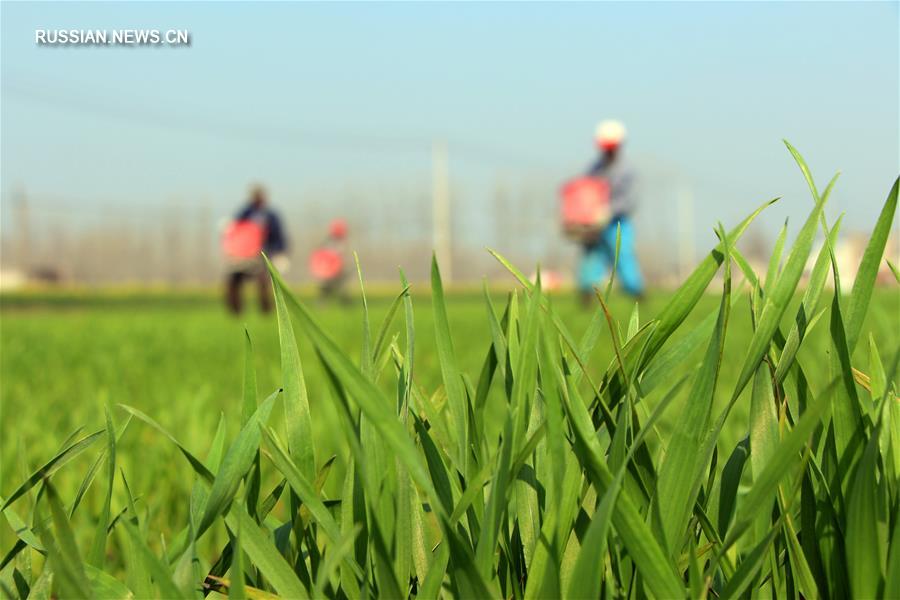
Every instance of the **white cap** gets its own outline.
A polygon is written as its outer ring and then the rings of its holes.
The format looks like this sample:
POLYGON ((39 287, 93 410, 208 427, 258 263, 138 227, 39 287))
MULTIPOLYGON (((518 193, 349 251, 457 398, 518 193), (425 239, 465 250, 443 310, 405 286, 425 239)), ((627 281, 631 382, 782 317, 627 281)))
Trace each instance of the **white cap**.
POLYGON ((624 126, 621 122, 614 120, 605 120, 598 123, 595 133, 595 139, 597 144, 604 147, 611 146, 618 146, 624 141, 626 134, 626 130, 624 126))

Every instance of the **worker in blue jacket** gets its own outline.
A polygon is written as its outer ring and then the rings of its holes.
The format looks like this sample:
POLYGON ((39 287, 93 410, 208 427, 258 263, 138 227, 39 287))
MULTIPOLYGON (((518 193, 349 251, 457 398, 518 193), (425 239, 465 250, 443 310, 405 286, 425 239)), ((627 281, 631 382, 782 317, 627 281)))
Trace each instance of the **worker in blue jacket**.
POLYGON ((230 310, 236 314, 242 311, 241 287, 246 279, 254 280, 259 288, 260 308, 264 313, 272 310, 272 293, 270 280, 261 255, 263 251, 281 272, 287 269, 286 253, 288 248, 287 239, 279 217, 268 205, 267 192, 260 186, 255 186, 247 203, 236 215, 223 236, 223 248, 227 264, 226 293, 226 302, 230 310))
POLYGON ((610 187, 610 205, 612 218, 608 225, 593 239, 584 243, 582 259, 578 269, 577 282, 580 293, 585 301, 592 301, 594 287, 601 284, 615 261, 617 230, 621 231, 617 264, 617 278, 624 290, 636 299, 644 295, 644 284, 635 247, 635 234, 631 216, 637 206, 633 187, 634 179, 633 171, 621 155, 626 132, 624 127, 619 121, 603 121, 597 127, 595 141, 600 155, 588 172, 589 176, 605 178, 610 187))

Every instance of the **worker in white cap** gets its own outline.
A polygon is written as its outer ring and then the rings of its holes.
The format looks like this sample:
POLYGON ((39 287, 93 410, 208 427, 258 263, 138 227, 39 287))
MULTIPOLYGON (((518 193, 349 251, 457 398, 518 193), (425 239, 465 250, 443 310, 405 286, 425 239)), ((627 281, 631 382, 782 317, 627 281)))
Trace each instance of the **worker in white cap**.
POLYGON ((643 297, 644 285, 635 248, 635 235, 631 217, 636 205, 633 193, 633 172, 622 157, 622 149, 626 136, 626 129, 621 122, 613 120, 599 122, 595 134, 595 143, 600 154, 596 162, 589 170, 588 175, 605 179, 610 188, 610 207, 613 219, 595 238, 584 243, 584 251, 577 278, 580 291, 586 300, 593 295, 593 288, 604 280, 608 271, 617 262, 617 278, 624 290, 631 295, 638 298, 643 297), (617 229, 620 233, 618 260, 615 260, 617 229))

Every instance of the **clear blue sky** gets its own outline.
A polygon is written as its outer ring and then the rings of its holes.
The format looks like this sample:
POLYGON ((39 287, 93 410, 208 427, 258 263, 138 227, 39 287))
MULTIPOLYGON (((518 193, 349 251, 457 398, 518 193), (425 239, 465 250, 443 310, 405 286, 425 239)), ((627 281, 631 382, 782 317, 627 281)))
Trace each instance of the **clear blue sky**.
MULTIPOLYGON (((428 183, 428 139, 449 138, 453 175, 473 195, 501 172, 510 179, 536 177, 556 182, 583 168, 591 160, 591 133, 597 119, 612 116, 625 121, 630 130, 629 153, 646 170, 661 170, 690 182, 696 198, 698 235, 706 239, 717 219, 730 224, 762 200, 784 194, 785 202, 766 222, 773 227, 789 215, 797 228, 810 203, 804 184, 780 140, 787 137, 805 154, 822 183, 837 169, 844 171, 830 212, 846 211, 848 228, 869 229, 898 170, 898 70, 898 5, 894 3, 724 3, 472 4, 103 3, 30 4, 2 2, 2 217, 9 223, 11 191, 22 183, 31 195, 89 207, 118 202, 149 206, 180 198, 207 197, 222 211, 236 204, 250 180, 268 181, 276 199, 292 197, 304 186, 407 179, 428 183), (187 28, 194 42, 190 48, 48 48, 34 44, 35 28, 187 28)), ((653 211, 654 198, 643 198, 643 212, 653 211)))

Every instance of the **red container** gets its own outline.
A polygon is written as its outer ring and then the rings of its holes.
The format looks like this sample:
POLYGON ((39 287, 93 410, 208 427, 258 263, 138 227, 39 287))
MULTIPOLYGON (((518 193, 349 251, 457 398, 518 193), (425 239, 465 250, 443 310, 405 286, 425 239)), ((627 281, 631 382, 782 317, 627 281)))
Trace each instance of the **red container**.
POLYGON ((266 232, 264 227, 251 220, 241 220, 230 223, 223 234, 221 244, 222 250, 226 257, 233 259, 246 259, 253 258, 259 255, 263 248, 266 232))
POLYGON ((316 250, 310 255, 309 264, 309 269, 314 278, 321 280, 329 280, 339 276, 343 270, 343 258, 340 253, 335 250, 328 248, 321 248, 316 250))
POLYGON ((560 201, 561 219, 565 233, 570 237, 581 240, 594 236, 605 228, 611 220, 610 197, 610 187, 608 181, 602 178, 584 176, 572 180, 563 185, 560 191, 560 201))

